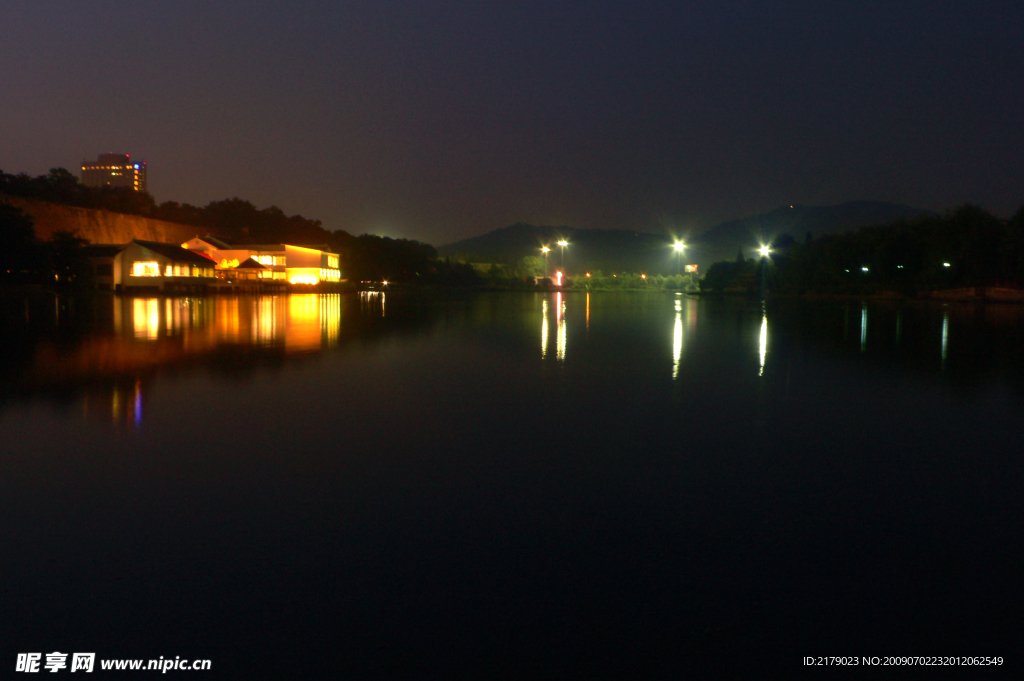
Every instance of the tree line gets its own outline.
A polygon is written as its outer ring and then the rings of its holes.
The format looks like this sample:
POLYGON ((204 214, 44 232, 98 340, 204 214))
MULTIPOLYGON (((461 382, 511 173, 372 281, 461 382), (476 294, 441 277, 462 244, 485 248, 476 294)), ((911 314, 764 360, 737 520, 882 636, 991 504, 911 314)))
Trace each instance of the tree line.
POLYGON ((715 292, 728 291, 753 294, 762 290, 792 295, 815 294, 876 294, 891 293, 909 296, 932 290, 974 287, 1024 288, 1024 205, 1008 220, 1003 220, 975 205, 967 204, 946 211, 943 215, 922 216, 885 225, 865 226, 853 232, 797 242, 791 237, 772 244, 772 252, 768 258, 744 259, 740 253, 735 261, 716 263, 710 267, 702 283, 702 290, 715 292))
MULTIPOLYGON (((440 260, 433 246, 418 241, 369 235, 354 236, 342 230, 327 231, 320 221, 296 215, 289 216, 276 206, 260 209, 247 200, 233 198, 212 202, 202 207, 171 201, 157 204, 149 193, 114 187, 87 187, 65 168, 54 168, 46 175, 31 177, 25 174, 13 175, 0 172, 0 194, 77 207, 104 210, 195 226, 201 231, 233 244, 276 243, 327 247, 338 254, 343 276, 353 282, 368 280, 452 286, 471 285, 480 281, 470 266, 440 260)), ((56 232, 50 242, 37 243, 31 216, 11 206, 0 203, 0 262, 3 266, 2 278, 12 281, 61 281, 63 272, 69 281, 82 279, 88 275, 81 249, 87 242, 68 232, 56 232)))

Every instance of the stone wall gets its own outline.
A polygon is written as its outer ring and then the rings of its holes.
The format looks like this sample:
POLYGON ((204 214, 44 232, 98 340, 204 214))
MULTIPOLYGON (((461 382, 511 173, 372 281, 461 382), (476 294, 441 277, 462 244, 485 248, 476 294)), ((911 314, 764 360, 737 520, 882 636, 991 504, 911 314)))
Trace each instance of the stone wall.
POLYGON ((206 232, 203 228, 113 212, 60 205, 16 197, 0 196, 0 201, 16 206, 33 217, 36 237, 41 240, 48 240, 54 231, 64 230, 76 232, 78 236, 94 244, 121 244, 137 239, 179 244, 206 232))

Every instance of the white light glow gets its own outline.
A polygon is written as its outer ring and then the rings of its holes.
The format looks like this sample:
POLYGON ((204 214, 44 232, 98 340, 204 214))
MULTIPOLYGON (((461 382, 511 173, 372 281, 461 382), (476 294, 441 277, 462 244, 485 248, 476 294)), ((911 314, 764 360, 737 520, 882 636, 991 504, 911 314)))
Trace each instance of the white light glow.
POLYGON ((549 330, 548 325, 548 303, 545 298, 542 302, 541 342, 541 353, 542 359, 546 357, 549 330))
POLYGON ((866 305, 862 305, 861 325, 860 332, 860 348, 861 352, 866 352, 867 316, 867 310, 866 305))
POLYGON ((675 318, 673 336, 673 367, 672 378, 677 380, 683 345, 683 336, 682 313, 681 300, 675 299, 675 318))
POLYGON ((556 340, 556 358, 560 361, 564 361, 565 357, 567 340, 567 332, 565 314, 565 304, 562 299, 562 293, 556 294, 557 325, 556 340))
POLYGON ((767 345, 767 333, 768 329, 766 313, 763 313, 759 337, 759 346, 760 368, 759 375, 763 376, 764 367, 765 365, 767 345))

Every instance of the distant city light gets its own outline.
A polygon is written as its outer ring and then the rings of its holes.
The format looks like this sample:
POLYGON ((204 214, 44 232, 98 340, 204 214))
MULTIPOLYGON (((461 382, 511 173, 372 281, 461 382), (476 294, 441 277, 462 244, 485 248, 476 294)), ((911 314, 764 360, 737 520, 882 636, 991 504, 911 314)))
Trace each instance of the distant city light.
POLYGON ((557 244, 558 245, 563 248, 569 245, 567 241, 563 239, 558 241, 557 244))
POLYGON ((771 252, 769 246, 765 245, 762 245, 758 250, 759 254, 763 257, 767 257, 770 253, 771 252))
POLYGON ((680 241, 676 241, 673 245, 674 250, 678 252, 682 252, 686 247, 685 243, 680 241))
POLYGON ((547 253, 550 251, 550 248, 546 246, 543 246, 540 250, 544 253, 546 254, 547 253))
POLYGON ((948 262, 944 262, 943 265, 945 267, 950 267, 950 263, 948 262))
POLYGON ((863 272, 868 272, 869 270, 869 268, 867 267, 862 267, 861 270, 863 272))

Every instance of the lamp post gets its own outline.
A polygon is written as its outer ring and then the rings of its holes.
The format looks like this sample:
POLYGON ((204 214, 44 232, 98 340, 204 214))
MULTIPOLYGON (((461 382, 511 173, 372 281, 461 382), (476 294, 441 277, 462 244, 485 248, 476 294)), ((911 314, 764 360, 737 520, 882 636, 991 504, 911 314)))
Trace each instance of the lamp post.
POLYGON ((677 241, 672 245, 675 251, 677 256, 677 275, 681 274, 681 268, 680 264, 681 258, 682 253, 686 247, 682 241, 677 241))
POLYGON ((542 246, 541 250, 544 256, 544 270, 542 276, 546 278, 548 275, 548 255, 550 248, 546 246, 542 246))
POLYGON ((564 274, 564 250, 568 243, 566 239, 560 239, 557 243, 560 247, 561 251, 560 256, 560 266, 564 274))

